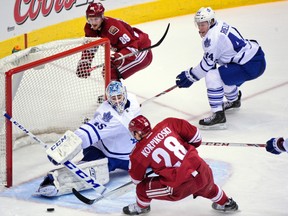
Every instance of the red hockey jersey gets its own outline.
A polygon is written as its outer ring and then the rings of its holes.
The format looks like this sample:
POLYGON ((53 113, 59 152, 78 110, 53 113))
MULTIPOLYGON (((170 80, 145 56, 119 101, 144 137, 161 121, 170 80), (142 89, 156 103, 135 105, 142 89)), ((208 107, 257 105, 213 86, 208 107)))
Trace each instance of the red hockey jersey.
POLYGON ((148 35, 137 28, 131 26, 125 22, 121 20, 109 17, 105 17, 101 26, 101 29, 96 31, 92 29, 89 23, 86 23, 85 28, 84 26, 85 36, 88 37, 95 37, 108 38, 110 41, 111 45, 115 52, 119 52, 120 51, 124 48, 129 47, 137 49, 145 48, 151 46, 151 42, 148 35))
POLYGON ((197 127, 194 126, 185 120, 174 118, 168 118, 157 124, 153 129, 151 133, 139 142, 136 145, 130 156, 130 166, 129 173, 132 179, 135 184, 139 183, 145 176, 147 168, 152 168, 153 171, 160 176, 161 183, 171 187, 176 187, 191 178, 192 173, 197 170, 203 161, 203 159, 199 157, 198 153, 196 149, 202 142, 202 138, 197 127))

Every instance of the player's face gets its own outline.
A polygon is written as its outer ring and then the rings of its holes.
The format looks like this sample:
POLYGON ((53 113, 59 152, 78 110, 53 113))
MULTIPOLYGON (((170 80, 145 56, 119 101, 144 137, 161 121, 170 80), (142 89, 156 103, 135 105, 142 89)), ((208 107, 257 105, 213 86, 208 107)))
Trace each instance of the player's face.
POLYGON ((111 99, 110 99, 112 103, 112 104, 116 105, 120 105, 123 101, 124 100, 124 96, 122 94, 120 95, 111 96, 111 99))
POLYGON ((140 141, 142 138, 141 134, 136 131, 135 130, 133 135, 134 137, 137 141, 140 141))
POLYGON ((206 20, 205 22, 201 22, 197 23, 198 29, 199 29, 199 33, 202 38, 205 37, 205 36, 207 33, 209 29, 209 27, 210 27, 208 22, 206 20))
POLYGON ((90 27, 94 30, 98 30, 100 27, 103 21, 103 18, 101 17, 88 17, 88 23, 92 26, 90 27))

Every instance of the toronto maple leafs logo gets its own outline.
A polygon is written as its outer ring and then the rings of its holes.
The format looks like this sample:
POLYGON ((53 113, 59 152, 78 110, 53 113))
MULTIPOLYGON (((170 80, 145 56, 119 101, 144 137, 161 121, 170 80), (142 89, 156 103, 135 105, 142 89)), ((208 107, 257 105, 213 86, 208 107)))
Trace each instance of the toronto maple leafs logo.
POLYGON ((103 121, 108 122, 114 117, 112 116, 110 111, 106 113, 104 111, 103 118, 102 116, 103 121))
POLYGON ((211 39, 207 38, 206 38, 204 42, 204 45, 207 49, 207 47, 211 46, 211 39))

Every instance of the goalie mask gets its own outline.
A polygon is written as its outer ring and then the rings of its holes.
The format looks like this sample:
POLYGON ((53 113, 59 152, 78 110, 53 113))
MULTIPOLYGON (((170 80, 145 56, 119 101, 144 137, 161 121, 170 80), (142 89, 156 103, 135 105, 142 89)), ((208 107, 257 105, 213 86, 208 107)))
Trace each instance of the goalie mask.
POLYGON ((127 103, 127 93, 126 89, 122 84, 121 82, 117 81, 113 81, 109 83, 106 89, 106 93, 107 99, 110 105, 120 114, 121 114, 124 112, 126 103, 127 103))

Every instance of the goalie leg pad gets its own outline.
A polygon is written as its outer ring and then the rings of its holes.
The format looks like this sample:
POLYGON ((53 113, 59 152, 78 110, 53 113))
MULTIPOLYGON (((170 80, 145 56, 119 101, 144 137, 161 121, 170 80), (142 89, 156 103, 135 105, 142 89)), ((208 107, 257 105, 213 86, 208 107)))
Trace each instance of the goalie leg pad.
MULTIPOLYGON (((92 185, 88 186, 85 182, 80 180, 72 173, 64 167, 62 168, 50 171, 46 177, 45 177, 43 182, 41 183, 39 188, 36 192, 36 194, 48 197, 59 196, 66 194, 72 193, 72 188, 74 188, 78 191, 80 191, 92 188, 92 185)), ((87 162, 79 164, 79 168, 81 168, 84 172, 88 174, 93 178, 94 178, 96 182, 103 185, 109 182, 108 159, 104 157, 103 159, 87 162)))

